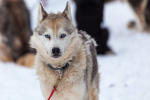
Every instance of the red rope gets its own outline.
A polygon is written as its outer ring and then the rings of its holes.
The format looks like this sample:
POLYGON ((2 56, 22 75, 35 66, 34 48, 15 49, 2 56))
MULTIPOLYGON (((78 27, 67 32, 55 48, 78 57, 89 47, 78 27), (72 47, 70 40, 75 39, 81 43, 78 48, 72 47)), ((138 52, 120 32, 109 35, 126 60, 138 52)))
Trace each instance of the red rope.
POLYGON ((52 91, 48 99, 49 100, 50 100, 54 93, 56 89, 55 86, 54 86, 52 91))

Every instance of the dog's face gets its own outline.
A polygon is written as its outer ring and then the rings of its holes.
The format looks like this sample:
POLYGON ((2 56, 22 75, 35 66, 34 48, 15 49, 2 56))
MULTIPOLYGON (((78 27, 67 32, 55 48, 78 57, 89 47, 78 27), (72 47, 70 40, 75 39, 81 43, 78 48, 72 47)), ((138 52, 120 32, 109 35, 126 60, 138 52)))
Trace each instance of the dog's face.
MULTIPOLYGON (((70 12, 70 8, 67 2, 67 5, 63 13, 53 14, 54 13, 48 14, 44 11, 44 10, 40 4, 39 12, 38 25, 35 30, 34 33, 34 37, 39 40, 35 42, 39 42, 38 43, 37 45, 33 45, 35 46, 33 47, 37 49, 37 52, 45 53, 44 57, 45 56, 47 56, 53 58, 58 58, 63 56, 64 55, 74 36, 75 28, 72 23, 71 13, 70 12)), ((33 42, 32 40, 31 38, 31 42, 33 42)))
POLYGON ((52 14, 54 15, 49 15, 50 18, 48 18, 45 20, 39 25, 38 26, 35 31, 38 36, 39 39, 41 43, 44 47, 45 49, 45 53, 46 51, 48 55, 54 58, 57 58, 63 56, 64 53, 69 44, 71 39, 72 39, 72 35, 71 35, 73 32, 73 30, 70 22, 66 19, 60 15, 58 15, 52 14), (56 18, 55 20, 55 17, 59 17, 61 18, 56 18), (54 17, 54 19, 52 18, 50 17, 54 17))

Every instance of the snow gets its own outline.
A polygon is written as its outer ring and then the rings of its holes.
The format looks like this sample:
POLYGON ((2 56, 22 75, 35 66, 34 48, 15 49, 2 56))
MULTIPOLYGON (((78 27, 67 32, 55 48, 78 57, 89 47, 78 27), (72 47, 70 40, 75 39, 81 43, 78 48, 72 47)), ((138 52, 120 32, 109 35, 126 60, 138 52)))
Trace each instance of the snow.
MULTIPOLYGON (((150 73, 150 34, 143 32, 137 32, 134 30, 129 30, 127 27, 128 22, 133 19, 136 20, 132 10, 130 8, 127 3, 122 3, 118 1, 111 3, 107 4, 105 8, 105 21, 104 25, 109 27, 111 38, 110 36, 109 44, 112 48, 116 54, 115 55, 99 56, 98 57, 100 68, 101 75, 100 90, 100 100, 150 100, 150 77, 149 79, 150 73)), ((0 100, 43 100, 43 98, 40 90, 39 81, 38 81, 34 70, 25 68, 12 63, 2 63, 1 61, 0 66, 0 100)), ((33 30, 36 24, 37 12, 38 3, 37 0, 25 0, 31 12, 32 25, 33 30)), ((50 0, 50 6, 46 7, 47 11, 56 11, 63 10, 65 6, 65 0, 50 0)), ((74 13, 75 7, 73 3, 71 3, 74 13)))
POLYGON ((98 57, 99 63, 101 66, 100 73, 101 71, 101 93, 100 100, 149 100, 150 98, 150 77, 149 79, 150 71, 150 45, 149 47, 150 41, 150 34, 142 32, 135 32, 137 31, 127 29, 127 24, 130 20, 135 19, 136 19, 132 11, 126 3, 114 2, 116 3, 107 4, 106 9, 105 16, 105 20, 106 26, 110 27, 111 33, 111 37, 109 42, 114 51, 115 51, 116 55, 112 55, 103 57, 98 57))
POLYGON ((34 70, 33 70, 18 66, 12 63, 0 63, 0 100, 42 100, 42 97, 38 80, 37 80, 34 70))

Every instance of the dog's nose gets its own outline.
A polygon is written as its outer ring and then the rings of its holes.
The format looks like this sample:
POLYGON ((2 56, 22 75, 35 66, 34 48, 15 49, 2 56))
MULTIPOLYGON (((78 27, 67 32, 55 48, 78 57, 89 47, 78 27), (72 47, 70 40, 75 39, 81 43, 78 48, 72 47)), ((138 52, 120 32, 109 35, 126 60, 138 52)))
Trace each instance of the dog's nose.
POLYGON ((56 47, 52 49, 52 53, 54 57, 58 57, 60 54, 60 49, 56 47))

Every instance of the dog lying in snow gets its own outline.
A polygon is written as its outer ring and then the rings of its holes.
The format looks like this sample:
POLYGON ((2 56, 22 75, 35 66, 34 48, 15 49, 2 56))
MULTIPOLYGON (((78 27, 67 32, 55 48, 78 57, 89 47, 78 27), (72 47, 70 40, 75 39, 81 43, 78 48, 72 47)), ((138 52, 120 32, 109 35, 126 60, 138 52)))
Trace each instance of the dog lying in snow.
POLYGON ((82 31, 78 31, 74 26, 72 20, 70 8, 68 2, 65 9, 62 13, 53 14, 55 13, 46 14, 48 13, 44 10, 42 6, 40 5, 39 9, 38 24, 34 31, 34 33, 30 41, 31 47, 35 48, 37 52, 35 59, 35 67, 38 77, 40 81, 41 89, 45 100, 49 99, 54 100, 98 100, 99 88, 99 77, 97 59, 95 47, 96 44, 94 40, 88 35, 84 32, 82 31), (52 94, 51 98, 50 94, 52 94), (54 94, 52 92, 53 90, 54 94))

